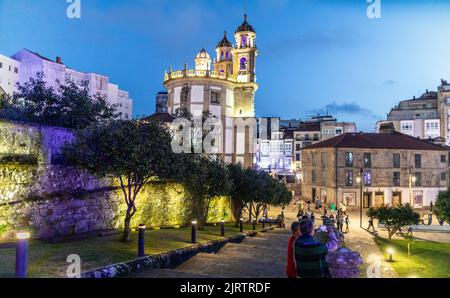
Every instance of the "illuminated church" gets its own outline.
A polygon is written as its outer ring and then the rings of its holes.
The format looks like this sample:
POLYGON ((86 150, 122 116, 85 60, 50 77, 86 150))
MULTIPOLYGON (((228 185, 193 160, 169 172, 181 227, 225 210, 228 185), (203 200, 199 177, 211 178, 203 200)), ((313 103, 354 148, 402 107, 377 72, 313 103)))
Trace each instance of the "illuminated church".
POLYGON ((236 30, 234 34, 234 45, 228 40, 226 31, 217 45, 214 61, 204 48, 195 57, 195 69, 191 69, 185 64, 184 69, 175 71, 170 67, 164 78, 164 86, 168 92, 168 113, 174 115, 180 109, 186 109, 195 116, 201 115, 203 111, 208 111, 222 121, 222 140, 219 146, 225 161, 231 163, 239 162, 248 167, 253 166, 256 143, 256 138, 253 133, 254 128, 244 127, 239 129, 239 125, 242 121, 255 120, 254 97, 258 87, 256 76, 256 58, 258 54, 256 43, 256 32, 247 20, 247 15, 244 15, 244 21, 236 30))

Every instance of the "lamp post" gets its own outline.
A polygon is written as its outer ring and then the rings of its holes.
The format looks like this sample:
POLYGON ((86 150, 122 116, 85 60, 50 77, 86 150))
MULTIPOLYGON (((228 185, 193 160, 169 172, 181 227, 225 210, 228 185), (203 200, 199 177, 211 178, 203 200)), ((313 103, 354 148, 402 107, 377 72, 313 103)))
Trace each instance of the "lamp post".
POLYGON ((240 233, 243 233, 243 218, 241 218, 240 221, 240 233))
POLYGON ((415 184, 417 179, 415 175, 411 173, 411 171, 410 170, 409 177, 409 193, 410 199, 409 197, 410 203, 410 205, 413 206, 412 189, 413 182, 415 184))
POLYGON ((225 220, 222 219, 221 222, 221 226, 220 224, 221 228, 221 236, 224 237, 225 235, 225 220))
POLYGON ((16 266, 15 271, 17 279, 18 278, 26 278, 27 274, 27 270, 28 248, 28 242, 30 237, 30 233, 28 232, 20 232, 16 234, 17 241, 16 254, 16 266))
POLYGON ((252 226, 253 230, 256 230, 256 223, 257 223, 256 219, 253 219, 253 228, 252 226))
POLYGON ((139 226, 138 243, 138 257, 144 257, 145 255, 145 235, 146 227, 144 224, 140 224, 139 226))
POLYGON ((195 220, 194 219, 191 223, 191 241, 194 245, 196 242, 197 226, 197 221, 195 220))
POLYGON ((359 174, 356 179, 357 183, 359 183, 360 187, 360 228, 363 228, 363 219, 362 221, 363 213, 363 170, 362 167, 359 171, 359 174))

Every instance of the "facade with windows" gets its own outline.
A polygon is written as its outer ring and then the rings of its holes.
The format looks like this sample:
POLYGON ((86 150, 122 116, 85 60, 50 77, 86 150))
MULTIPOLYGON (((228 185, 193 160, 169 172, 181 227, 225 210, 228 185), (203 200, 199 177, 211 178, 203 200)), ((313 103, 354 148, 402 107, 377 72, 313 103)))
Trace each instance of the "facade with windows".
POLYGON ((281 179, 285 179, 289 183, 295 182, 293 156, 293 142, 292 133, 287 131, 280 131, 271 132, 268 139, 258 139, 257 164, 258 168, 271 173, 281 179))
POLYGON ((304 178, 302 182, 302 195, 305 199, 320 198, 324 203, 343 202, 349 206, 358 206, 362 203, 364 208, 386 205, 409 204, 415 208, 421 208, 429 206, 431 202, 435 200, 440 191, 446 190, 448 183, 448 148, 396 132, 374 134, 368 133, 349 133, 324 141, 303 149, 303 164, 304 178))
POLYGON ((17 85, 19 82, 19 72, 21 68, 19 61, 7 57, 0 54, 0 87, 4 93, 11 95, 17 91, 17 85))
POLYGON ((252 131, 256 129, 256 123, 254 107, 254 97, 258 87, 256 80, 256 59, 258 52, 256 45, 256 30, 247 22, 247 18, 245 14, 243 23, 236 30, 234 36, 234 45, 227 39, 226 32, 216 48, 216 57, 213 62, 205 49, 201 49, 195 58, 195 69, 188 69, 186 63, 183 70, 174 71, 171 67, 164 77, 164 85, 168 93, 168 114, 175 115, 181 110, 185 110, 198 117, 206 111, 221 120, 223 136, 217 144, 226 162, 235 163, 239 162, 248 167, 254 166, 257 141, 252 131), (255 124, 253 128, 241 126, 242 121, 255 124))
POLYGON ((47 85, 54 88, 54 90, 58 90, 58 82, 63 83, 70 80, 80 87, 88 86, 91 97, 92 95, 100 95, 106 98, 107 102, 112 105, 116 105, 117 110, 121 115, 122 119, 132 119, 132 100, 129 96, 129 93, 120 89, 118 85, 109 82, 109 77, 100 74, 80 72, 69 68, 63 63, 60 57, 57 57, 55 61, 49 59, 31 51, 26 49, 22 49, 11 57, 18 64, 17 78, 17 82, 23 85, 39 73, 44 74, 43 78, 47 85))
POLYGON ((450 144, 450 127, 449 123, 450 113, 450 84, 445 80, 441 80, 441 84, 436 91, 427 91, 419 97, 402 101, 389 112, 387 119, 377 122, 378 131, 382 125, 388 123, 392 123, 396 131, 412 136, 424 139, 429 139, 433 140, 437 143, 441 143, 450 144))

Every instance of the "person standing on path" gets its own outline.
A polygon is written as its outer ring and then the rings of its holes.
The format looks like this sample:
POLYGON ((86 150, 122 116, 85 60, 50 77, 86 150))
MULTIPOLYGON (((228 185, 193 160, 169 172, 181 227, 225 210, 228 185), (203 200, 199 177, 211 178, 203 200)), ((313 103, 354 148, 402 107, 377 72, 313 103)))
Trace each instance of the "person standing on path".
POLYGON ((296 221, 291 224, 291 228, 292 234, 288 242, 287 258, 287 262, 285 271, 288 278, 297 278, 297 274, 294 257, 294 245, 297 238, 299 237, 300 233, 300 222, 296 221))
POLYGON ((346 215, 345 220, 346 228, 345 233, 348 233, 349 231, 349 226, 350 222, 349 215, 346 215))
POLYGON ((309 218, 300 222, 300 235, 295 242, 294 251, 297 273, 298 276, 302 278, 331 278, 328 265, 326 261, 326 257, 329 251, 335 251, 338 247, 338 241, 332 227, 331 226, 327 227, 329 241, 325 245, 313 238, 315 232, 313 223, 309 218))

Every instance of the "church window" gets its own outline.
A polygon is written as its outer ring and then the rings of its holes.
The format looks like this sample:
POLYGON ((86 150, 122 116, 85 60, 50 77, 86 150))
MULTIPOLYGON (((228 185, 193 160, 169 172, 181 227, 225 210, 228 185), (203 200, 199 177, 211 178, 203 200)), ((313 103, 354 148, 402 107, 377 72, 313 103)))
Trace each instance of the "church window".
POLYGON ((211 103, 220 103, 220 94, 219 92, 211 91, 211 103))
POLYGON ((242 57, 240 60, 240 70, 246 70, 247 68, 247 61, 245 57, 242 57))
POLYGON ((183 108, 187 108, 189 95, 189 88, 187 87, 183 87, 180 95, 180 99, 181 105, 183 108))
POLYGON ((241 40, 241 45, 242 47, 246 47, 247 45, 247 39, 245 35, 242 35, 241 40))

